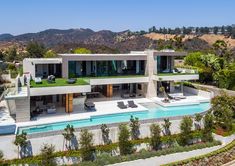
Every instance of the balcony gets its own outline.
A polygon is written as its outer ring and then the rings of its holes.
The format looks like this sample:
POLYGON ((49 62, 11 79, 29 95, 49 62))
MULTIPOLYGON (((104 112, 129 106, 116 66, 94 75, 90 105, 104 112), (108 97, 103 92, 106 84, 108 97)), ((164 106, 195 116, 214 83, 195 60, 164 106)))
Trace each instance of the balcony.
POLYGON ((173 81, 190 80, 197 80, 199 79, 199 75, 197 70, 193 69, 180 68, 176 68, 175 70, 167 72, 163 72, 155 74, 154 80, 161 81, 173 81))
POLYGON ((135 83, 145 83, 149 81, 148 76, 144 75, 119 75, 115 76, 103 76, 93 77, 89 77, 90 86, 91 85, 97 85, 114 84, 118 84, 135 83))
POLYGON ((46 80, 48 79, 42 79, 41 83, 35 83, 35 82, 33 79, 30 83, 30 87, 33 88, 48 87, 64 86, 74 86, 83 85, 87 85, 89 84, 86 80, 82 78, 78 78, 76 82, 72 84, 67 82, 68 79, 60 78, 56 78, 54 83, 50 83, 46 80))

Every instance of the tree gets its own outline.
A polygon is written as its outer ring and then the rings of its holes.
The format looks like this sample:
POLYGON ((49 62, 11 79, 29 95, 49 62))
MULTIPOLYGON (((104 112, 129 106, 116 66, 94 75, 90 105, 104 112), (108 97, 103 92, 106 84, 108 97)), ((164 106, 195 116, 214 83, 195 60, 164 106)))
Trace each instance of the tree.
POLYGON ((213 29, 213 33, 216 34, 218 33, 218 29, 219 29, 216 25, 213 29))
POLYGON ((186 116, 184 117, 183 118, 180 125, 181 135, 181 143, 185 145, 187 145, 189 142, 191 138, 191 134, 193 122, 191 118, 192 117, 186 116))
POLYGON ((181 49, 183 46, 183 36, 181 36, 175 35, 173 39, 174 39, 174 42, 177 49, 181 49))
POLYGON ((93 145, 93 134, 91 133, 86 129, 82 129, 80 133, 80 140, 79 138, 81 152, 81 156, 83 161, 90 161, 94 160, 94 155, 95 149, 93 145))
POLYGON ((222 91, 220 95, 214 97, 211 101, 212 106, 211 109, 215 118, 216 123, 221 127, 226 130, 229 131, 233 128, 232 127, 233 118, 235 114, 235 98, 227 95, 226 93, 222 91))
POLYGON ((20 158, 20 152, 19 154, 20 150, 20 149, 24 151, 26 146, 27 146, 28 142, 27 141, 27 133, 23 132, 21 133, 23 134, 18 134, 15 136, 15 140, 14 143, 18 148, 18 158, 20 158))
POLYGON ((56 57, 56 53, 52 50, 49 50, 45 53, 44 58, 55 58, 56 57))
POLYGON ((110 144, 111 142, 110 137, 109 139, 109 134, 110 130, 107 126, 106 124, 102 124, 101 127, 102 137, 105 145, 106 144, 110 144))
POLYGON ((201 60, 201 56, 204 54, 200 52, 192 52, 194 53, 189 53, 188 56, 187 55, 184 59, 184 63, 187 65, 198 67, 203 67, 204 65, 201 60))
POLYGON ((55 166, 57 165, 55 160, 53 154, 55 151, 55 146, 51 144, 52 145, 44 144, 41 148, 41 155, 40 153, 41 157, 41 165, 44 166, 55 166))
POLYGON ((214 119, 212 114, 211 113, 207 113, 204 117, 203 121, 204 123, 203 137, 203 141, 213 141, 212 131, 213 129, 213 123, 214 125, 213 121, 214 119))
POLYGON ((139 138, 140 133, 139 129, 140 127, 139 120, 136 116, 135 118, 132 116, 131 115, 130 121, 131 135, 132 140, 140 139, 139 138))
POLYGON ((150 144, 152 148, 152 149, 157 150, 161 148, 161 137, 160 132, 161 134, 161 129, 159 125, 157 124, 151 124, 150 129, 151 134, 150 139, 150 144))
POLYGON ((203 117, 201 114, 197 113, 196 115, 195 113, 195 118, 194 118, 196 122, 195 127, 198 131, 199 130, 201 129, 201 121, 203 117))
POLYGON ((4 60, 5 58, 5 61, 9 62, 13 62, 15 59, 16 61, 16 59, 18 55, 17 50, 15 46, 14 46, 12 47, 11 47, 6 50, 5 56, 4 60))
POLYGON ((27 54, 28 52, 28 57, 31 58, 40 58, 44 57, 45 52, 46 54, 46 49, 44 45, 42 44, 40 44, 36 42, 32 42, 28 43, 28 44, 26 48, 27 54))
POLYGON ((122 124, 120 125, 119 126, 119 140, 118 145, 119 143, 120 154, 123 155, 131 154, 133 151, 133 146, 129 139, 130 139, 130 132, 127 126, 128 125, 122 124))
POLYGON ((164 135, 171 135, 170 127, 172 123, 170 122, 169 118, 165 119, 164 120, 164 124, 162 124, 162 126, 164 129, 164 135))
POLYGON ((223 25, 221 28, 221 34, 225 34, 225 27, 223 25))
POLYGON ((70 150, 71 150, 71 140, 75 137, 74 132, 74 130, 73 125, 69 125, 69 123, 64 130, 65 131, 61 134, 64 136, 64 140, 66 140, 66 144, 65 144, 67 149, 70 150))
POLYGON ((231 56, 231 52, 229 51, 227 43, 223 40, 216 40, 214 44, 213 42, 213 46, 212 44, 215 54, 216 54, 221 57, 224 57, 227 61, 229 60, 231 56))

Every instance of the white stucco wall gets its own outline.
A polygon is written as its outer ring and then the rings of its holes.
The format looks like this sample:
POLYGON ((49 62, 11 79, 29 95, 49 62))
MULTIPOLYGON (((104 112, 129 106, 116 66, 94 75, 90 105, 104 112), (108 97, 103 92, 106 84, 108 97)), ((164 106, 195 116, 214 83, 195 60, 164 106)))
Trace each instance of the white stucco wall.
POLYGON ((76 93, 83 93, 90 92, 91 90, 91 86, 89 85, 80 85, 78 86, 66 86, 50 87, 34 88, 30 88, 30 96, 34 96, 49 95, 61 94, 76 93))
POLYGON ((125 78, 104 78, 90 79, 90 85, 99 85, 114 84, 118 84, 133 83, 146 83, 150 80, 149 79, 146 75, 146 77, 144 76, 142 77, 131 77, 127 78, 129 77, 125 78))
POLYGON ((199 79, 199 75, 197 74, 186 74, 184 75, 175 75, 165 76, 161 76, 155 75, 153 79, 159 81, 161 78, 161 81, 174 81, 189 80, 197 80, 199 79))

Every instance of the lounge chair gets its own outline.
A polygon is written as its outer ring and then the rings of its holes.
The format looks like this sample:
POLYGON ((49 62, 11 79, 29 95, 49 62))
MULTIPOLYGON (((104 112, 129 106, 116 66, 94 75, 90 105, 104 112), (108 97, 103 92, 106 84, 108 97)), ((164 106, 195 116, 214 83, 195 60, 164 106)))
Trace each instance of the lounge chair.
POLYGON ((48 75, 47 82, 50 83, 55 83, 55 76, 51 75, 49 77, 48 75))
POLYGON ((84 104, 84 108, 88 111, 96 111, 95 104, 92 102, 87 102, 85 103, 84 104))
POLYGON ((68 85, 69 84, 73 84, 76 83, 77 79, 75 78, 71 78, 67 80, 68 85))
POLYGON ((170 103, 170 100, 167 98, 165 98, 161 101, 165 103, 170 103))
POLYGON ((166 93, 166 94, 168 98, 168 99, 172 100, 176 99, 175 98, 166 93))
POLYGON ((117 106, 121 109, 126 109, 128 107, 123 103, 125 102, 117 102, 117 106))
POLYGON ((128 106, 132 108, 137 108, 138 107, 134 102, 133 100, 129 101, 128 102, 128 106))

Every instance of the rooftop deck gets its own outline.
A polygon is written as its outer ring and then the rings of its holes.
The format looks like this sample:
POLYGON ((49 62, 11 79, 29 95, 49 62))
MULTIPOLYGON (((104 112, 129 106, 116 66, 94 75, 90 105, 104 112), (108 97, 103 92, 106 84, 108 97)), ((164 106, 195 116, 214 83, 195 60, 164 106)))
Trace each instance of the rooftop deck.
POLYGON ((66 78, 57 78, 55 79, 55 83, 50 83, 46 80, 48 79, 42 79, 42 82, 36 84, 34 80, 33 79, 30 83, 30 87, 33 88, 48 87, 65 86, 70 86, 85 85, 89 85, 90 81, 90 79, 102 79, 119 78, 133 78, 148 77, 144 75, 117 75, 115 76, 104 76, 88 77, 83 77, 77 78, 77 80, 76 82, 72 84, 67 82, 68 79, 66 78))
POLYGON ((42 79, 42 82, 41 83, 37 83, 36 85, 35 81, 32 80, 30 83, 31 88, 46 87, 64 86, 68 86, 83 85, 87 85, 89 84, 86 80, 82 78, 78 78, 76 82, 72 84, 71 84, 66 81, 69 79, 61 78, 56 78, 55 81, 55 83, 50 83, 46 80, 48 79, 42 79))

